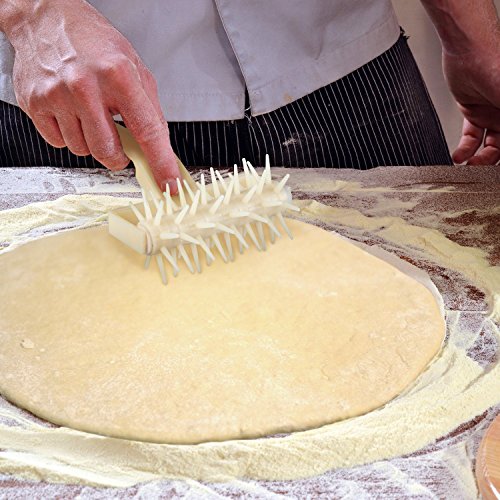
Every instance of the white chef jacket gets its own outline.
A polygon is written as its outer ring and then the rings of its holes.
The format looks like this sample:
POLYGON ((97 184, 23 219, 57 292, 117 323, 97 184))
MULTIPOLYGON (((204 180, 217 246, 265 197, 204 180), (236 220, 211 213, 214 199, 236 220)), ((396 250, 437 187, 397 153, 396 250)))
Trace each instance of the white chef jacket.
MULTIPOLYGON (((272 111, 336 80, 355 70, 390 48, 398 40, 399 28, 390 0, 89 0, 130 41, 157 79, 160 99, 167 121, 202 121, 239 119, 244 116, 245 86, 248 90, 252 115, 258 115, 272 111)), ((0 99, 15 104, 16 100, 12 85, 13 49, 0 32, 0 99)))

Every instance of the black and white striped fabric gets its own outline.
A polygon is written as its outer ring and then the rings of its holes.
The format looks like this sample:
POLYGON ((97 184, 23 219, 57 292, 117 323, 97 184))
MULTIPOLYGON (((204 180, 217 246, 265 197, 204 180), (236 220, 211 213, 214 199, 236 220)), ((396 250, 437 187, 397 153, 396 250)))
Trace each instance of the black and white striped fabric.
MULTIPOLYGON (((420 73, 403 33, 396 44, 383 54, 361 68, 339 80, 275 111, 252 118, 248 107, 242 120, 207 122, 170 122, 169 127, 173 148, 186 166, 232 166, 244 157, 256 165, 262 165, 265 153, 270 155, 272 165, 294 167, 343 167, 365 169, 381 165, 452 165, 451 159, 440 123, 420 73)), ((99 167, 99 163, 91 157, 76 157, 67 148, 57 149, 47 144, 38 133, 29 118, 16 106, 0 102, 0 166, 24 166, 99 167)))

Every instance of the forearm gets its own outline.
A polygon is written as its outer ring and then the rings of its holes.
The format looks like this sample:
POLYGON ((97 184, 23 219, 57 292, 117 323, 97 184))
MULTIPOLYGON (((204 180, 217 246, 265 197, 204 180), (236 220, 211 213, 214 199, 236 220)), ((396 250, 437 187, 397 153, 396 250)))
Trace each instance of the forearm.
POLYGON ((499 24, 498 15, 493 0, 421 0, 423 5, 433 22, 440 37, 444 50, 451 54, 467 53, 471 50, 491 41, 499 31, 499 24))

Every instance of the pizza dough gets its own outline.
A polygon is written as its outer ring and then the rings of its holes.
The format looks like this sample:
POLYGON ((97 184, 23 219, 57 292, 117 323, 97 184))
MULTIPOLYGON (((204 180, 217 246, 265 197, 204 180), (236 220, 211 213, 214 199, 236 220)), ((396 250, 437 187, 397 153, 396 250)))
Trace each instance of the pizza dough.
POLYGON ((316 427, 367 412, 396 397, 423 371, 439 350, 444 337, 444 321, 432 293, 413 279, 335 235, 308 224, 290 220, 295 240, 282 239, 263 254, 251 249, 228 265, 219 259, 200 275, 192 275, 183 267, 180 276, 163 287, 157 270, 143 270, 143 258, 108 235, 106 226, 61 233, 31 242, 0 256, 0 393, 13 402, 52 422, 88 432, 154 442, 185 443, 255 437, 316 427))

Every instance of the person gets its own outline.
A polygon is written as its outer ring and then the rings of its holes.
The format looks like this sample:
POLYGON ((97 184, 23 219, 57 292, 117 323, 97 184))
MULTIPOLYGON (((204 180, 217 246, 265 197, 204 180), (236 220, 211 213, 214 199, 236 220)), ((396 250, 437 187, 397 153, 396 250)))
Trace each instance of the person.
MULTIPOLYGON (((367 168, 379 165, 452 164, 437 115, 396 18, 390 0, 312 0, 307 2, 219 0, 152 0, 146 3, 138 0, 0 0, 0 29, 5 35, 0 44, 0 165, 104 166, 115 171, 129 164, 113 124, 113 116, 121 118, 141 145, 161 188, 169 183, 175 193, 175 178, 179 175, 173 151, 189 166, 231 165, 244 156, 259 165, 267 151, 273 164, 288 166, 329 166, 367 168)), ((496 164, 500 159, 500 41, 498 16, 492 0, 421 0, 442 39, 444 69, 450 88, 464 116, 463 135, 453 157, 455 163, 496 164)))

